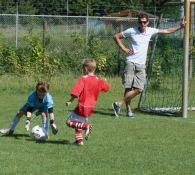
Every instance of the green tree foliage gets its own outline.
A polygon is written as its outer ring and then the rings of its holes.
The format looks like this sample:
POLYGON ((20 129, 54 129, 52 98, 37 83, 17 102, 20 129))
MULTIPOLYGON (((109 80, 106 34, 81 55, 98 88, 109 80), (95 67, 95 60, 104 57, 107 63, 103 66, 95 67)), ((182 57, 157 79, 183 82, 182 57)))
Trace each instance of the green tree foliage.
POLYGON ((47 75, 47 77, 51 77, 55 72, 59 70, 60 62, 59 58, 54 56, 51 58, 48 54, 44 52, 44 50, 41 45, 39 39, 35 37, 29 37, 25 39, 29 42, 28 43, 27 46, 23 48, 19 48, 16 52, 15 48, 6 45, 0 44, 0 73, 10 73, 19 74, 34 75, 38 76, 47 75))
POLYGON ((4 0, 0 2, 1 7, 0 12, 3 13, 16 13, 16 2, 19 6, 19 13, 26 14, 30 14, 61 15, 69 15, 74 16, 83 15, 87 15, 87 4, 88 6, 88 14, 92 16, 102 16, 107 15, 111 13, 120 11, 126 9, 131 9, 142 10, 154 14, 155 12, 159 17, 161 13, 166 14, 166 16, 174 19, 180 16, 181 0, 174 0, 170 2, 169 0, 126 0, 127 1, 121 0, 103 0, 105 1, 99 0, 56 0, 58 1, 52 0, 4 0))
POLYGON ((3 0, 1 1, 0 2, 0 13, 9 13, 7 14, 17 13, 17 3, 18 5, 18 11, 23 14, 34 14, 39 10, 31 4, 31 1, 27 0, 28 1, 24 0, 3 0))

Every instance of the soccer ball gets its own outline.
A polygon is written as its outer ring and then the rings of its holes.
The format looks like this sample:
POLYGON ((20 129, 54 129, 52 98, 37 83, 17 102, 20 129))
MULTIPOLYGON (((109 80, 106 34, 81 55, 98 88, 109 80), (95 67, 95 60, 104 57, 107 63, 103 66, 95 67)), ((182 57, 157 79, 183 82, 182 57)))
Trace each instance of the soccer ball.
POLYGON ((44 128, 38 125, 37 125, 33 127, 31 131, 30 136, 34 139, 38 141, 45 141, 48 137, 48 136, 44 128))

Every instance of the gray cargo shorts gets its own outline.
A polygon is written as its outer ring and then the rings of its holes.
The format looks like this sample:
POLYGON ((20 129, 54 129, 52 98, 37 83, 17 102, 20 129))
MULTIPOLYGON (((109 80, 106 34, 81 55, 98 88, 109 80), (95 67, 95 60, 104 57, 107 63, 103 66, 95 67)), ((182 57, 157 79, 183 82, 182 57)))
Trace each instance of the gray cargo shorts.
POLYGON ((122 82, 125 88, 134 88, 132 87, 140 89, 142 91, 144 88, 145 83, 146 85, 146 74, 145 70, 146 66, 141 64, 137 64, 129 61, 129 62, 126 63, 125 70, 124 70, 122 78, 122 82))

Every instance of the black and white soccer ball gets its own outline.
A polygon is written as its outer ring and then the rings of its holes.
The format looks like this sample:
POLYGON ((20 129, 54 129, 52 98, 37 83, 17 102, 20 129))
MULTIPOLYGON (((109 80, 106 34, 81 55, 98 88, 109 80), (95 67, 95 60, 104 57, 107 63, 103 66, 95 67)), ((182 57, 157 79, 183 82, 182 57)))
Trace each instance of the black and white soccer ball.
POLYGON ((48 136, 44 128, 38 125, 37 125, 33 127, 31 131, 30 136, 34 139, 38 141, 43 141, 47 140, 48 136))

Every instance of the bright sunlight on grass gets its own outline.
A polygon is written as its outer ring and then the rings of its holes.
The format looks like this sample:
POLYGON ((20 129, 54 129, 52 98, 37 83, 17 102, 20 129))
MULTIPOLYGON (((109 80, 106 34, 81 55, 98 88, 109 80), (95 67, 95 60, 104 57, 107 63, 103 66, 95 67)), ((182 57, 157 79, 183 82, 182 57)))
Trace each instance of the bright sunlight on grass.
MULTIPOLYGON (((190 113, 187 119, 176 117, 165 117, 152 115, 136 112, 135 118, 131 119, 125 117, 125 111, 122 111, 122 116, 118 119, 114 118, 113 112, 111 108, 111 103, 123 96, 123 89, 121 85, 120 78, 108 78, 108 82, 112 85, 109 93, 101 95, 98 102, 95 113, 91 118, 91 122, 96 125, 90 139, 84 142, 84 146, 80 147, 73 144, 74 140, 74 131, 65 125, 66 119, 76 104, 76 101, 69 107, 65 107, 64 100, 69 98, 69 92, 77 77, 72 75, 56 76, 51 79, 51 93, 53 96, 55 104, 55 109, 56 123, 59 128, 59 132, 55 137, 51 133, 48 141, 41 143, 37 143, 29 137, 29 133, 25 131, 24 127, 25 123, 25 118, 22 119, 17 128, 13 137, 0 137, 0 161, 1 167, 0 174, 4 174, 33 175, 37 174, 50 175, 60 175, 64 174, 71 175, 83 174, 96 175, 187 175, 193 175, 195 171, 195 120, 194 113, 190 113)), ((34 87, 36 81, 30 78, 22 78, 6 76, 0 77, 0 92, 1 96, 0 107, 0 128, 6 128, 13 116, 26 100, 28 94, 34 87)), ((41 119, 37 118, 32 122, 32 126, 41 123, 41 119)), ((136 108, 136 99, 132 107, 136 108)))

